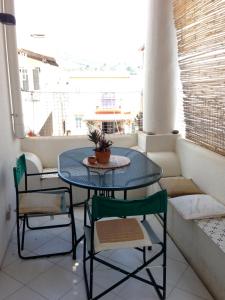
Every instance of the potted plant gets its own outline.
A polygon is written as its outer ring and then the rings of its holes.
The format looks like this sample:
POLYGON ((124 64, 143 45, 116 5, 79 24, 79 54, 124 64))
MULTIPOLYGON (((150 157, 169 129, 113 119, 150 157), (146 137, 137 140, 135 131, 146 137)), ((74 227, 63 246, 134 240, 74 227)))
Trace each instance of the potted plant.
POLYGON ((111 152, 110 150, 110 146, 114 143, 110 140, 106 139, 105 134, 105 133, 97 129, 93 129, 93 130, 89 128, 89 132, 88 136, 90 141, 92 141, 95 145, 95 149, 94 149, 97 162, 102 163, 106 163, 109 161, 111 152))

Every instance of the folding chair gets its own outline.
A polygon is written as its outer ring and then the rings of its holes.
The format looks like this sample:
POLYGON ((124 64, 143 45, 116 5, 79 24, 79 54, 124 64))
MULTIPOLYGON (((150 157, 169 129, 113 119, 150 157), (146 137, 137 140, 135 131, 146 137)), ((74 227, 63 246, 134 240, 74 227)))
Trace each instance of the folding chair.
POLYGON ((134 278, 154 287, 160 299, 166 299, 166 224, 167 202, 167 192, 163 190, 143 199, 133 200, 121 200, 103 196, 93 196, 91 205, 89 199, 85 204, 85 208, 86 212, 84 220, 84 229, 85 233, 83 257, 83 263, 86 291, 88 299, 98 299, 106 294, 130 278, 134 278), (125 248, 131 247, 141 251, 143 258, 143 263, 131 272, 114 265, 105 260, 96 255, 101 251, 112 249, 125 248), (93 289, 94 272, 93 265, 94 260, 99 262, 111 268, 120 272, 126 276, 99 294, 94 296, 93 289), (161 255, 163 256, 162 270, 163 284, 158 284, 155 279, 148 265, 161 255), (145 216, 149 214, 157 214, 160 218, 162 222, 163 237, 161 242, 150 225, 145 216), (151 257, 147 259, 146 253, 147 249, 151 249, 154 244, 160 245, 158 252, 151 257), (149 278, 148 280, 137 275, 138 272, 144 269, 145 267, 149 278), (140 218, 134 218, 134 216, 144 216, 140 222, 140 218), (86 265, 88 260, 90 264, 89 270, 86 265), (111 219, 101 220, 104 218, 109 218, 111 219))
MULTIPOLYGON (((25 155, 23 154, 16 160, 16 167, 13 168, 15 188, 16 190, 16 216, 17 236, 18 254, 20 258, 29 259, 59 255, 73 253, 73 258, 76 259, 76 233, 74 216, 72 202, 72 192, 71 188, 65 187, 54 188, 36 189, 29 190, 27 184, 27 177, 35 174, 27 174, 25 155), (23 252, 24 249, 26 229, 31 230, 51 229, 52 228, 66 227, 71 226, 71 249, 63 252, 47 253, 39 255, 29 255, 25 256, 23 252), (56 215, 64 215, 68 215, 70 219, 67 223, 63 223, 54 225, 42 226, 31 226, 28 220, 32 217, 39 217, 48 216, 52 217, 56 215)), ((37 175, 42 175, 38 173, 37 175)))

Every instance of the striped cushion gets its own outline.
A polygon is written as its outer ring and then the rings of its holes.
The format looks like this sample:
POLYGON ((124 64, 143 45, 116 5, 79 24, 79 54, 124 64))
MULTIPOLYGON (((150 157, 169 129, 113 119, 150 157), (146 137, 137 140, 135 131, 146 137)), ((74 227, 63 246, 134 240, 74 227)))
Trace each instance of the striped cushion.
POLYGON ((39 213, 57 213, 61 212, 61 194, 57 194, 37 193, 29 193, 25 194, 21 194, 19 199, 20 203, 19 212, 20 214, 39 213))
POLYGON ((138 247, 151 246, 152 244, 150 239, 145 229, 139 220, 132 218, 127 219, 117 219, 102 221, 97 221, 95 224, 95 250, 96 252, 109 249, 122 248, 138 247))

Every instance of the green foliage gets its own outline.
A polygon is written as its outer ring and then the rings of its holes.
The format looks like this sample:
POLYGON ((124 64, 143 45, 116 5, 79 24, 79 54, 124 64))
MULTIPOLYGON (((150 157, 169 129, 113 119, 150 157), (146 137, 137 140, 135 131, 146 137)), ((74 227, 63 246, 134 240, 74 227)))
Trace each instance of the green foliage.
POLYGON ((98 147, 97 151, 107 151, 109 148, 113 143, 111 140, 106 140, 105 135, 103 134, 101 134, 101 136, 99 140, 98 147))
POLYGON ((92 141, 95 145, 95 150, 98 151, 102 152, 104 151, 108 151, 110 147, 113 143, 111 140, 107 140, 105 137, 105 133, 97 129, 93 129, 93 130, 89 128, 89 132, 88 136, 90 141, 92 141))
POLYGON ((94 143, 96 148, 97 148, 97 144, 98 144, 100 140, 101 132, 99 130, 95 129, 93 130, 89 129, 89 135, 88 133, 89 140, 93 142, 94 143))

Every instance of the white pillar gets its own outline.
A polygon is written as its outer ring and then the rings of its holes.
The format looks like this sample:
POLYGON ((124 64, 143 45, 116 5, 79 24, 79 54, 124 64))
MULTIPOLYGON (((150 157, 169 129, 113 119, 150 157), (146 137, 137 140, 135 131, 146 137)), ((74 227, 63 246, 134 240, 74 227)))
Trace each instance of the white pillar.
POLYGON ((146 39, 144 55, 144 65, 145 73, 143 97, 143 128, 144 132, 149 133, 162 134, 169 133, 174 129, 175 117, 175 108, 177 96, 177 72, 178 68, 177 57, 177 49, 176 34, 173 19, 172 0, 149 0, 148 23, 147 35, 146 39))

